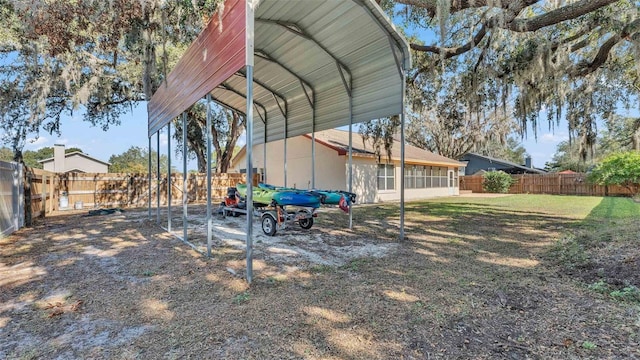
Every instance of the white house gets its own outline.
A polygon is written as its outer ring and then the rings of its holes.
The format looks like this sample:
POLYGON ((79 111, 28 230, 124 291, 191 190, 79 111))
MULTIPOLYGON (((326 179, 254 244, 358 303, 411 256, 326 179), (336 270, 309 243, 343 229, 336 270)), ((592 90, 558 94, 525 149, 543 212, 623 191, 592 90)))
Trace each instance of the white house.
MULTIPOLYGON (((357 194, 359 203, 369 203, 400 200, 400 141, 394 141, 390 162, 383 148, 380 160, 376 156, 370 141, 365 145, 362 135, 353 132, 353 191, 357 194)), ((312 180, 312 157, 311 134, 287 139, 286 179, 285 177, 284 140, 266 143, 266 166, 264 162, 264 144, 255 145, 253 152, 254 170, 263 175, 263 180, 270 184, 304 189, 311 188, 312 180)), ((458 170, 465 164, 407 144, 405 148, 405 199, 409 200, 442 196, 459 195, 458 170)), ((315 187, 319 189, 336 190, 348 190, 349 171, 348 166, 348 131, 328 130, 316 133, 315 187)), ((235 172, 246 172, 246 148, 243 148, 233 159, 231 167, 235 172)))
POLYGON ((109 163, 91 157, 79 151, 77 151, 65 154, 65 145, 55 144, 54 147, 54 157, 38 161, 43 164, 44 170, 57 173, 75 172, 92 173, 108 173, 109 163))

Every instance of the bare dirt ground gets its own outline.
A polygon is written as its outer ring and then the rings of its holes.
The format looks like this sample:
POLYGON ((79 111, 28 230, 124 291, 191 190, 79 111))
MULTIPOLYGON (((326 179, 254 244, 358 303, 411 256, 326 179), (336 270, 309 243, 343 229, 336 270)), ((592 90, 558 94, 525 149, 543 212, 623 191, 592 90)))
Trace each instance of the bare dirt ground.
MULTIPOLYGON (((495 210, 469 211, 469 204, 462 217, 432 208, 425 213, 419 203, 407 209, 407 242, 397 242, 397 216, 390 217, 388 208, 373 206, 356 210, 353 230, 346 229, 346 216, 335 210, 324 211, 310 231, 293 226, 273 237, 264 236, 256 223, 254 283, 249 287, 244 279, 244 218, 215 218, 212 260, 205 257, 159 227, 147 218, 146 209, 88 218, 85 212, 61 214, 0 240, 0 359, 74 359, 79 358, 138 359, 421 359, 636 358, 640 357, 640 308, 637 303, 617 302, 585 287, 579 278, 544 261, 544 253, 574 221, 540 213, 532 214, 495 210)), ((189 207, 189 239, 199 251, 206 251, 206 230, 203 207, 189 207)), ((177 209, 172 230, 181 236, 180 214, 177 209)), ((162 223, 166 225, 166 212, 161 213, 162 223)))

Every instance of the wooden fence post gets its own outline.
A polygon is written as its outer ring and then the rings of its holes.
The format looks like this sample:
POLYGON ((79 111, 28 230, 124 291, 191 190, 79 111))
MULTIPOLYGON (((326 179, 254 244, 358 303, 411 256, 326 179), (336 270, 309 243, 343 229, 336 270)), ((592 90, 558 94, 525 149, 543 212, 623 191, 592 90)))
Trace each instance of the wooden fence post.
POLYGON ((53 191, 54 187, 53 185, 54 179, 54 175, 52 174, 49 178, 48 189, 49 187, 48 193, 49 191, 49 212, 50 214, 53 213, 53 208, 54 198, 53 191))
POLYGON ((131 174, 127 174, 126 179, 127 183, 126 202, 126 206, 129 207, 131 206, 132 200, 131 186, 132 178, 131 174))
POLYGON ((25 182, 24 187, 25 209, 25 226, 29 227, 32 226, 32 198, 31 194, 32 180, 31 170, 25 167, 25 182))
POLYGON ((42 185, 41 210, 41 217, 45 218, 46 212, 46 206, 47 188, 46 184, 47 178, 46 174, 44 172, 41 177, 42 179, 42 185))

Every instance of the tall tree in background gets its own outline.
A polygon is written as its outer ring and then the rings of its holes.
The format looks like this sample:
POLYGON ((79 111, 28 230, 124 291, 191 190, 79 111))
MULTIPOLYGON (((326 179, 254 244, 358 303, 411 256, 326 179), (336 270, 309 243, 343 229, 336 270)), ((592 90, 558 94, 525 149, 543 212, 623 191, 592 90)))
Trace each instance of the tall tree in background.
POLYGON ((597 162, 614 153, 636 150, 640 150, 640 118, 613 115, 612 117, 604 121, 605 128, 598 135, 595 145, 585 158, 580 155, 580 144, 574 141, 564 141, 558 144, 556 151, 551 162, 545 164, 545 168, 549 171, 554 171, 571 170, 579 172, 585 172, 593 167, 597 162))
POLYGON ((480 148, 475 150, 476 153, 494 158, 507 160, 517 164, 525 164, 525 159, 527 155, 526 150, 517 139, 514 135, 508 137, 504 143, 497 141, 490 141, 486 143, 480 148))
MULTIPOLYGON (((587 156, 587 158, 582 158, 580 155, 580 145, 574 141, 565 140, 558 144, 556 150, 550 162, 545 163, 545 170, 551 172, 557 172, 567 170, 571 170, 577 172, 587 172, 595 163, 595 159, 591 156, 587 156)), ((598 145, 595 146, 594 153, 598 153, 598 145)))
MULTIPOLYGON (((111 165, 109 169, 111 173, 148 173, 148 161, 149 149, 133 146, 121 154, 115 154, 110 157, 108 161, 111 165)), ((168 156, 161 153, 160 160, 160 171, 163 175, 167 173, 168 165, 168 156)), ((156 174, 158 166, 157 155, 157 151, 153 150, 151 152, 151 173, 156 174)), ((172 167, 172 171, 177 170, 172 167)))
POLYGON ((90 0, 66 1, 0 1, 0 62, 11 65, 0 67, 0 89, 11 88, 13 92, 1 94, 0 105, 19 102, 22 113, 1 118, 3 127, 11 122, 16 124, 7 141, 15 149, 21 150, 28 133, 37 133, 42 127, 49 132, 59 132, 60 117, 82 107, 86 110, 84 119, 106 130, 109 126, 120 123, 120 115, 131 110, 135 103, 148 100, 176 61, 202 28, 219 4, 219 0, 173 1, 151 0, 141 2, 121 0, 108 1, 90 0))
POLYGON ((522 122, 520 128, 524 135, 529 124, 536 130, 541 109, 545 110, 550 125, 558 124, 560 119, 566 118, 569 124, 570 136, 578 140, 580 156, 586 156, 596 137, 595 118, 607 118, 621 102, 627 105, 637 104, 640 87, 638 81, 640 50, 640 2, 627 0, 580 0, 571 2, 531 0, 517 1, 397 0, 381 0, 380 4, 399 21, 409 34, 414 34, 410 40, 414 56, 414 68, 410 70, 408 80, 409 104, 415 112, 416 98, 420 106, 433 109, 451 97, 456 98, 456 103, 464 105, 477 118, 487 118, 487 109, 513 106, 514 116, 522 122), (455 78, 465 79, 456 87, 449 86, 455 78), (429 37, 434 35, 439 39, 434 42, 429 37))
POLYGON ((602 133, 599 142, 601 148, 607 150, 607 153, 632 150, 640 151, 640 118, 632 117, 625 117, 617 115, 614 115, 605 121, 606 128, 602 133))
POLYGON ((505 144, 508 136, 518 129, 518 124, 512 118, 506 108, 495 106, 495 95, 488 86, 478 87, 475 94, 469 92, 470 82, 475 81, 470 77, 456 77, 452 76, 442 80, 448 90, 439 95, 425 88, 411 87, 409 93, 412 103, 413 111, 408 113, 407 140, 414 145, 453 159, 458 159, 468 152, 477 151, 489 143, 498 144, 505 144))
MULTIPOLYGON (((236 145, 239 138, 245 128, 245 118, 234 112, 217 105, 212 104, 211 111, 211 123, 212 143, 215 161, 213 170, 217 173, 226 173, 230 165, 232 158, 235 154, 236 145)), ((187 146, 189 151, 195 155, 198 163, 198 171, 202 173, 206 172, 206 102, 200 101, 190 108, 187 112, 187 146)), ((182 151, 181 147, 182 131, 182 121, 179 119, 175 121, 175 131, 174 136, 180 145, 177 147, 182 151)))

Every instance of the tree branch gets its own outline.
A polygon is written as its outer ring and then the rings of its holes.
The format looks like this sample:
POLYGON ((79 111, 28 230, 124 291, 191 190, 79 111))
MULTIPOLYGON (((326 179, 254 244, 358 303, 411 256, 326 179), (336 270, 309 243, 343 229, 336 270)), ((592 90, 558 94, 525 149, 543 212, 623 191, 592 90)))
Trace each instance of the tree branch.
MULTIPOLYGON (((520 2, 523 0, 510 1, 502 0, 504 1, 486 0, 452 0, 449 12, 452 13, 458 12, 466 9, 486 7, 506 9, 514 3, 520 2)), ((401 4, 408 5, 427 10, 430 16, 434 17, 437 11, 437 0, 398 0, 394 1, 401 4)), ((541 0, 524 0, 530 5, 538 2, 541 0)))
POLYGON ((571 76, 578 77, 586 75, 593 72, 603 65, 606 61, 612 48, 622 40, 628 37, 634 37, 637 35, 636 30, 640 29, 640 19, 636 19, 624 27, 621 32, 612 36, 606 41, 605 41, 592 61, 588 63, 583 62, 579 63, 575 69, 569 73, 571 76))
POLYGON ((594 11, 598 9, 616 2, 620 0, 581 0, 532 18, 524 19, 516 19, 508 24, 508 29, 518 32, 533 32, 545 27, 576 18, 594 11))
POLYGON ((410 44, 411 49, 418 51, 426 52, 430 52, 438 54, 443 54, 443 57, 446 59, 459 55, 468 51, 475 47, 484 38, 487 33, 487 28, 484 24, 474 36, 473 39, 467 43, 461 46, 452 48, 445 48, 434 46, 413 44, 410 44))
MULTIPOLYGON (((533 32, 545 27, 579 17, 620 0, 581 0, 563 7, 529 19, 515 19, 519 14, 526 8, 540 1, 538 0, 516 0, 511 2, 505 1, 499 2, 504 11, 485 20, 482 27, 470 42, 457 47, 441 47, 433 45, 410 44, 411 48, 416 51, 429 52, 437 54, 443 54, 445 59, 460 55, 473 49, 484 37, 490 28, 502 28, 518 32, 533 32)), ((452 0, 451 12, 457 11, 468 8, 476 8, 488 5, 488 0, 452 0)), ((396 2, 426 9, 430 12, 435 10, 436 0, 397 0, 396 2)))
POLYGON ((474 36, 472 40, 465 44, 458 47, 449 48, 445 48, 434 46, 427 46, 415 44, 410 44, 411 48, 417 51, 431 52, 439 54, 442 53, 445 59, 460 55, 474 48, 485 36, 488 28, 497 27, 502 23, 509 23, 525 8, 539 1, 540 0, 517 0, 507 4, 505 8, 507 14, 494 15, 483 24, 479 31, 474 36))

